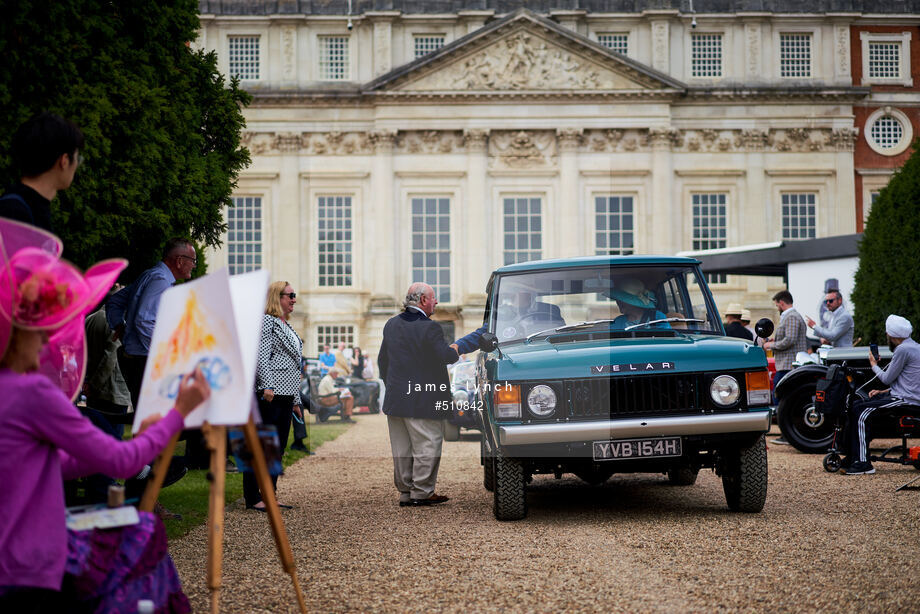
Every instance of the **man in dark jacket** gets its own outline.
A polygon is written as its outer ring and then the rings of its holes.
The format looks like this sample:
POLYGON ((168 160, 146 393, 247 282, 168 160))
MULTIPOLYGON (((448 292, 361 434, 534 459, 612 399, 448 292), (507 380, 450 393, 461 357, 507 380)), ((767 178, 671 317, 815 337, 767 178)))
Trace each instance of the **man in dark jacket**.
POLYGON ((394 482, 400 494, 399 506, 424 506, 446 502, 448 497, 434 493, 439 466, 443 436, 443 420, 449 416, 451 393, 446 365, 457 361, 460 355, 444 341, 441 327, 429 318, 438 302, 434 290, 425 283, 413 283, 407 293, 404 312, 390 319, 385 325, 378 363, 387 390, 382 411, 387 415, 390 440, 394 463, 394 482))
POLYGON ((731 303, 725 313, 725 317, 726 321, 725 326, 726 335, 747 340, 753 342, 753 336, 749 330, 745 327, 741 320, 743 309, 741 305, 737 303, 731 303))
POLYGON ((81 131, 71 122, 53 113, 43 113, 32 118, 17 129, 12 142, 13 161, 21 175, 20 182, 10 186, 0 199, 0 216, 38 227, 51 232, 51 202, 59 191, 69 188, 81 159, 79 151, 84 146, 84 137, 81 131))

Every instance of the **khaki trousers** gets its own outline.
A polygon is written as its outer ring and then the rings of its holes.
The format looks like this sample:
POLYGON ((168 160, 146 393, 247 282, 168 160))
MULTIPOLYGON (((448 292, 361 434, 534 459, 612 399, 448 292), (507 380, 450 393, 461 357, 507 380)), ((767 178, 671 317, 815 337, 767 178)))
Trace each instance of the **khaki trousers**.
POLYGON ((394 483, 400 494, 400 501, 429 498, 434 492, 439 468, 443 436, 443 420, 387 416, 389 434, 394 465, 394 483))

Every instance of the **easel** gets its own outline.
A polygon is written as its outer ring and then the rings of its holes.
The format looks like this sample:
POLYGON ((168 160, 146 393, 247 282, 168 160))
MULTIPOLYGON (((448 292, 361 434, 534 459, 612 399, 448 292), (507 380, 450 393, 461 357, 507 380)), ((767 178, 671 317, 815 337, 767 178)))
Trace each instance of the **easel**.
MULTIPOLYGON (((210 492, 209 496, 207 573, 212 613, 218 614, 221 587, 225 476, 226 468, 226 426, 215 426, 205 423, 201 428, 210 452, 210 492)), ((252 466, 270 523, 276 546, 284 570, 291 576, 301 614, 307 613, 304 599, 297 575, 293 554, 270 478, 266 461, 252 414, 244 427, 245 441, 252 454, 252 466)), ((139 509, 143 511, 152 512, 178 440, 177 434, 167 446, 156 462, 153 476, 144 493, 139 509)))

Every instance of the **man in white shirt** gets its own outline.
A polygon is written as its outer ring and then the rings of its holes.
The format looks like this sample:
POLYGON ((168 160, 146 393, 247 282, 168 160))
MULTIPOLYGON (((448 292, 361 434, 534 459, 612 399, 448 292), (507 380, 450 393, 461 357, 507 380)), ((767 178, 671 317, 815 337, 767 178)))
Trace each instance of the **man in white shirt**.
POLYGON ((349 389, 338 388, 335 384, 335 378, 339 375, 337 370, 334 366, 322 379, 318 387, 319 401, 324 406, 333 406, 340 402, 343 404, 343 416, 342 420, 345 422, 355 422, 351 417, 353 408, 354 400, 349 389))

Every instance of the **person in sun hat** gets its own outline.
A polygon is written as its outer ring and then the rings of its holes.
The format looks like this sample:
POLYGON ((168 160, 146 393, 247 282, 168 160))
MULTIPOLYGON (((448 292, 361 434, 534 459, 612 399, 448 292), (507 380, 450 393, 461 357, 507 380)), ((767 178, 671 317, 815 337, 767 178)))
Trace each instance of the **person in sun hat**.
MULTIPOLYGON (((612 329, 623 329, 657 320, 664 320, 667 316, 656 309, 657 300, 654 294, 646 289, 645 284, 640 280, 634 277, 622 277, 615 281, 615 286, 603 294, 616 301, 621 314, 612 323, 612 329)), ((668 322, 659 322, 647 326, 649 328, 672 328, 668 322)), ((639 329, 645 328, 639 325, 639 329)))
POLYGON ((880 368, 874 356, 869 352, 869 361, 875 375, 888 389, 870 391, 868 399, 855 401, 849 411, 848 432, 849 454, 843 461, 842 467, 847 475, 871 474, 875 472, 868 458, 868 443, 871 439, 869 420, 879 413, 907 412, 916 413, 920 402, 920 345, 911 338, 913 330, 910 320, 891 313, 886 320, 885 328, 890 348, 893 352, 891 360, 885 369, 880 368))
POLYGON ((745 327, 741 321, 741 317, 744 311, 740 303, 731 303, 724 314, 726 319, 725 331, 727 336, 744 339, 749 341, 753 341, 753 335, 745 327))
POLYGON ((0 612, 66 612, 92 603, 93 611, 125 611, 136 606, 138 599, 153 599, 158 612, 186 612, 190 609, 166 549, 165 532, 157 516, 140 512, 140 523, 116 530, 96 531, 69 531, 65 524, 63 480, 101 472, 121 478, 132 476, 155 457, 183 426, 184 417, 209 396, 210 389, 200 370, 183 380, 175 408, 162 418, 155 416, 145 421, 132 441, 119 441, 99 430, 71 404, 81 387, 85 367, 84 317, 102 298, 126 265, 124 260, 103 261, 84 273, 60 259, 61 243, 56 237, 31 226, 0 218, 0 451, 0 473, 4 482, 0 492, 0 612))

